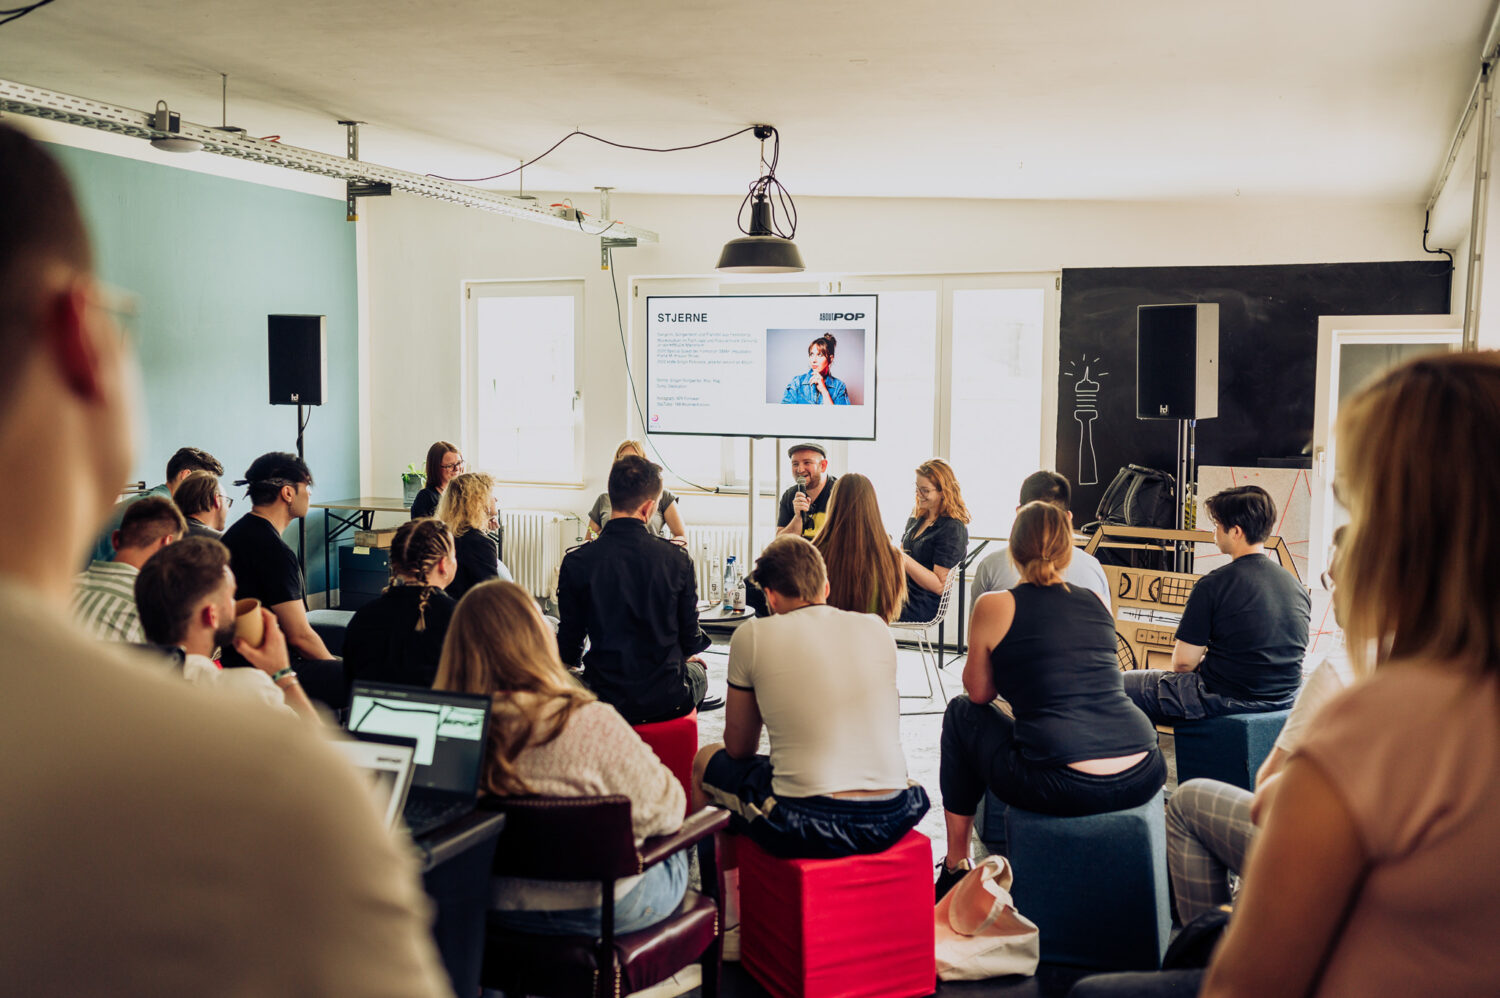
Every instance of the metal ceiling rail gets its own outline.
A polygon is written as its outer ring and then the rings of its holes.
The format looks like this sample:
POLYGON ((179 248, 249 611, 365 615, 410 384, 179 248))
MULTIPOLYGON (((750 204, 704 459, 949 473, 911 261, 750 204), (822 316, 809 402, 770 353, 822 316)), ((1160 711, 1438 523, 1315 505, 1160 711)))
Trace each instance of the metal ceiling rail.
POLYGON ((394 190, 594 236, 631 237, 643 242, 659 242, 658 233, 621 222, 608 220, 578 220, 570 209, 558 209, 465 185, 219 129, 185 122, 172 132, 155 129, 153 114, 0 79, 0 111, 66 123, 146 140, 168 137, 192 139, 202 143, 205 152, 323 176, 339 180, 388 185, 394 190))

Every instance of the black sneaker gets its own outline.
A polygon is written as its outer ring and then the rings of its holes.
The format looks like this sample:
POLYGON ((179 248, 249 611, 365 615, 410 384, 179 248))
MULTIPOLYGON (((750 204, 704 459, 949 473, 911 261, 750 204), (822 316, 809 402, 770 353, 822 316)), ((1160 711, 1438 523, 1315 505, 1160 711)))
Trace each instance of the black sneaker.
POLYGON ((941 900, 972 868, 970 862, 965 858, 957 869, 949 869, 944 861, 940 861, 937 865, 938 874, 935 885, 935 902, 941 900))

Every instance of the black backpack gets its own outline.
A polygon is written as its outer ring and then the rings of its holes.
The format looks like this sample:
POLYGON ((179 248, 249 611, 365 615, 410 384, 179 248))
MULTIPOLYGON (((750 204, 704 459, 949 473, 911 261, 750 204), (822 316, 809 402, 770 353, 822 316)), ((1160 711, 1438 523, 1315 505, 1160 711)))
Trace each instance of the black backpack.
MULTIPOLYGON (((1120 470, 1103 494, 1096 513, 1097 521, 1084 526, 1083 533, 1092 534, 1103 524, 1168 529, 1176 527, 1175 482, 1172 475, 1131 463, 1120 470)), ((1161 570, 1170 567, 1162 550, 1119 549, 1102 547, 1095 553, 1102 563, 1145 569, 1161 570)))
POLYGON ((1106 490, 1096 512, 1098 523, 1162 529, 1173 529, 1176 523, 1175 482, 1171 474, 1131 463, 1120 470, 1106 490))

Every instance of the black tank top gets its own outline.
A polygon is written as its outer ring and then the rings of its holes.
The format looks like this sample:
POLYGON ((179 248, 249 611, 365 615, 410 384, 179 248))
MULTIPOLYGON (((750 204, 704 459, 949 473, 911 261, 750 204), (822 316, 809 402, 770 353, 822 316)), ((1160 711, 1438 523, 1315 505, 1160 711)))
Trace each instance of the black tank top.
POLYGON ((1058 584, 1044 587, 1023 583, 1011 590, 1016 604, 1014 620, 1008 632, 990 654, 994 686, 1015 712, 1015 741, 1023 757, 1032 763, 1057 764, 1125 756, 1155 748, 1157 739, 1151 722, 1125 695, 1117 660, 1114 622, 1098 597, 1081 587, 1058 584))

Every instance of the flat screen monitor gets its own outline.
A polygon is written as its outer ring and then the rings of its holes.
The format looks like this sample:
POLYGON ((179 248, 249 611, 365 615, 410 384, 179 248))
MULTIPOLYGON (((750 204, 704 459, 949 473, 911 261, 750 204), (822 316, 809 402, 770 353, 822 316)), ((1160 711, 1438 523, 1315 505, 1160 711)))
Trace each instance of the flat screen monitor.
POLYGON ((876 429, 877 393, 876 364, 877 300, 875 295, 750 295, 742 296, 652 296, 647 298, 647 429, 652 434, 669 434, 874 440, 876 429))

